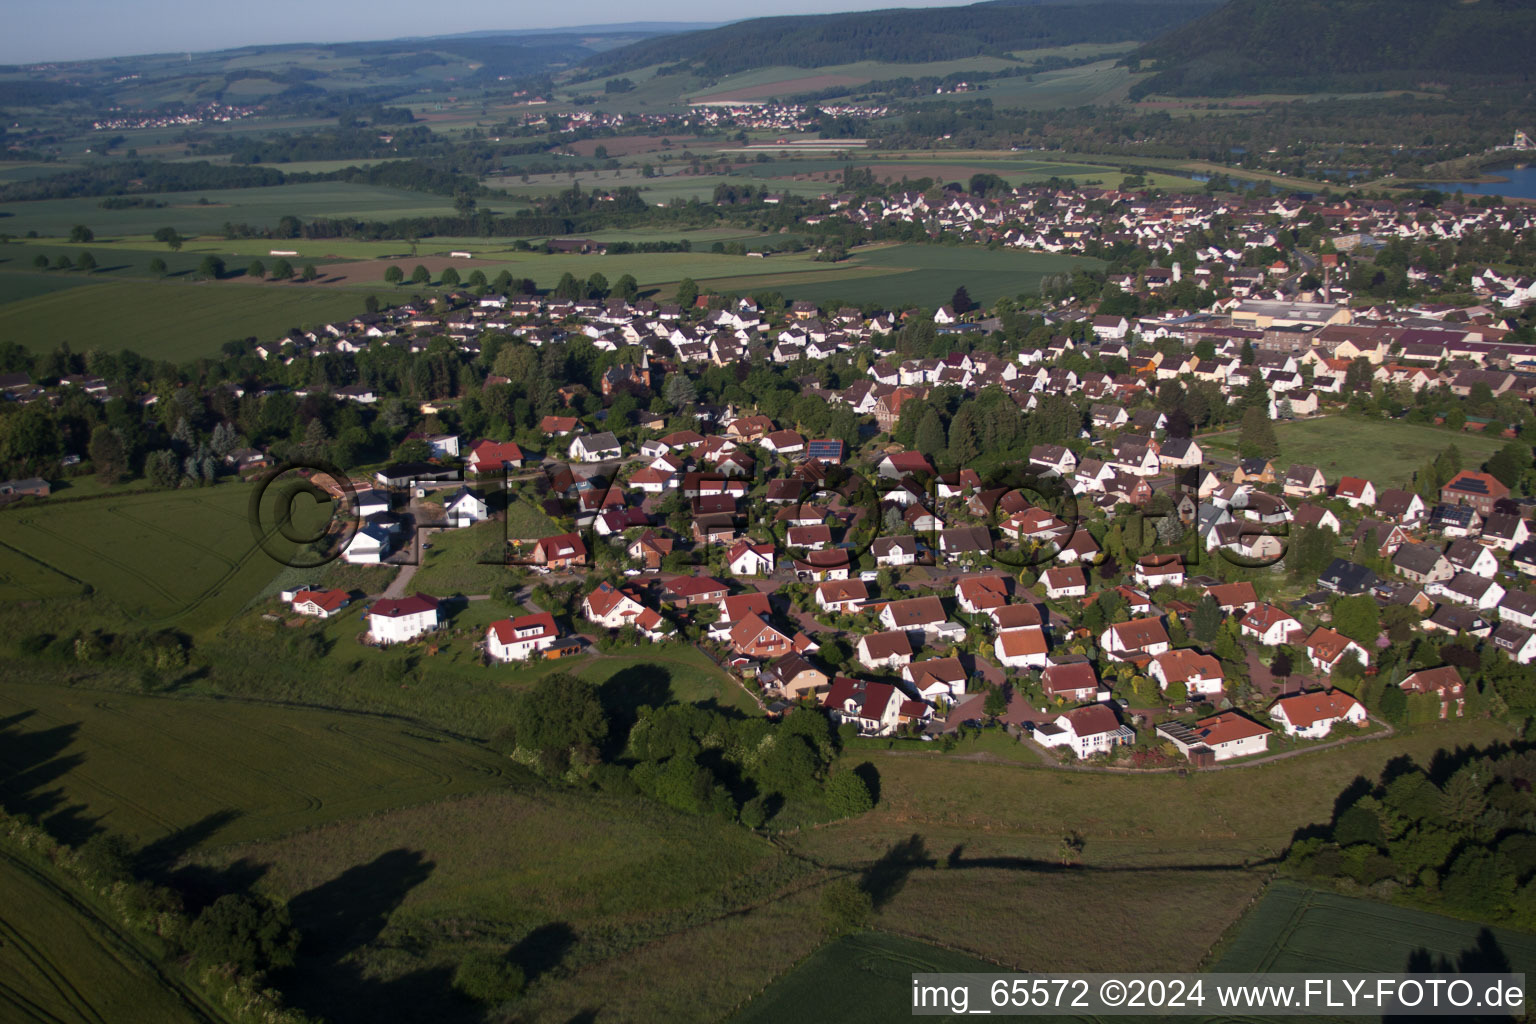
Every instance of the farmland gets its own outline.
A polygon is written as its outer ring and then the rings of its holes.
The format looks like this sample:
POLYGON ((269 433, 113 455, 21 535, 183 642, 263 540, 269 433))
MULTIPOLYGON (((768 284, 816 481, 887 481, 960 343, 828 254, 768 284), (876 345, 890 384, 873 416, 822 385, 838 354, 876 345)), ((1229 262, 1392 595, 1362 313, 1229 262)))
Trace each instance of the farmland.
POLYGON ((275 284, 263 289, 226 282, 189 282, 113 281, 31 297, 0 307, 4 320, 4 336, 38 352, 52 351, 66 341, 74 351, 131 349, 146 357, 179 361, 215 354, 224 342, 252 337, 270 339, 287 333, 288 329, 356 315, 364 310, 360 294, 309 288, 298 284, 275 284))
POLYGON ((847 936, 826 944, 729 1019, 732 1024, 764 1024, 797 1019, 835 1020, 847 1024, 879 1024, 909 1014, 911 1009, 911 974, 923 972, 946 973, 973 973, 997 970, 995 965, 958 953, 886 933, 867 932, 847 936))
POLYGON ((1276 882, 1223 945, 1210 970, 1226 972, 1330 972, 1365 971, 1386 973, 1413 972, 1417 958, 1427 953, 1431 958, 1459 964, 1462 971, 1536 972, 1536 936, 1412 909, 1310 889, 1288 882, 1276 882), (1507 967, 1496 963, 1495 950, 1506 959, 1507 967))
POLYGON ((57 886, 46 867, 0 853, 0 1018, 10 1021, 44 1021, 70 1024, 131 1019, 152 1020, 169 1024, 191 1024, 212 1019, 184 1001, 153 965, 153 953, 140 947, 138 938, 123 934, 84 904, 75 901, 57 886))
POLYGON ((17 602, 45 602, 44 607, 71 607, 75 624, 160 628, 173 626, 194 631, 221 627, 278 571, 279 565, 256 544, 247 516, 251 488, 227 484, 210 488, 160 492, 129 492, 99 499, 42 506, 24 505, 0 512, 4 536, 0 544, 0 600, 14 609, 17 602), (84 608, 73 605, 89 593, 84 608))
MULTIPOLYGON (((1503 446, 1504 441, 1420 424, 1337 416, 1311 419, 1276 423, 1274 429, 1281 450, 1277 466, 1298 463, 1316 466, 1331 483, 1345 475, 1359 475, 1374 480, 1378 488, 1411 485, 1413 474, 1451 444, 1459 448, 1468 467, 1479 465, 1503 446)), ((1231 457, 1236 456, 1238 436, 1236 432, 1200 437, 1199 444, 1213 455, 1231 457)))
POLYGON ((51 833, 77 843, 101 826, 172 859, 195 847, 253 841, 347 817, 523 783, 523 774, 503 758, 420 727, 376 717, 239 702, 154 698, 24 682, 10 672, 0 696, 0 768, 3 772, 0 801, 10 814, 32 813, 51 833))

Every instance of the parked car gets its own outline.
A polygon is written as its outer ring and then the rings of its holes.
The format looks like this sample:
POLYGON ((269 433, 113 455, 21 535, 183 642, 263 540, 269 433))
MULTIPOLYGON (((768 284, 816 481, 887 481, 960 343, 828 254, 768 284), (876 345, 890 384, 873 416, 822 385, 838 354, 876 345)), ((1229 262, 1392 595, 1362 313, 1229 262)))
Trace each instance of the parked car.
POLYGON ((859 579, 864 583, 875 582, 878 578, 878 571, 866 571, 868 570, 859 572, 859 579))

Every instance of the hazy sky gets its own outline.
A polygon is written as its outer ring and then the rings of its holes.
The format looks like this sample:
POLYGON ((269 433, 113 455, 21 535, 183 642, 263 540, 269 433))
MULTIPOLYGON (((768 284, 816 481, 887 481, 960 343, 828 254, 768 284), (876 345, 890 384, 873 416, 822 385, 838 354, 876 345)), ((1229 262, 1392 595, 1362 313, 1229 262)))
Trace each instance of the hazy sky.
POLYGON ((49 0, 40 4, 7 0, 0 42, 0 63, 14 64, 148 53, 210 50, 244 45, 295 42, 336 42, 447 34, 470 31, 573 26, 639 21, 723 21, 770 15, 920 6, 952 6, 972 0, 769 0, 752 7, 723 4, 716 0, 655 0, 642 6, 625 0, 564 0, 558 4, 518 0, 454 0, 442 5, 413 0, 262 0, 247 2, 196 0, 49 0))

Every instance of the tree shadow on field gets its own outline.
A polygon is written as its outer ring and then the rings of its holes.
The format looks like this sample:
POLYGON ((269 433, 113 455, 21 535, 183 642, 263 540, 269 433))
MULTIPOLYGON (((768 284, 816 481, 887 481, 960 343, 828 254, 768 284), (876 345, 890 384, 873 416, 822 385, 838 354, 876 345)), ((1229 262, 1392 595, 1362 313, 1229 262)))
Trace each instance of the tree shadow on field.
POLYGON ((276 979, 291 1007, 336 1024, 373 1024, 380 1021, 472 1021, 480 1017, 455 996, 451 986, 452 968, 438 967, 414 971, 387 980, 368 976, 366 948, 377 941, 410 892, 429 878, 435 866, 418 851, 399 848, 385 852, 368 863, 355 865, 334 878, 292 898, 287 905, 294 926, 302 936, 296 965, 276 979))
POLYGON ((81 728, 79 722, 29 730, 25 724, 36 713, 25 711, 0 720, 0 806, 7 814, 36 820, 53 838, 70 845, 79 845, 99 830, 99 817, 88 817, 84 804, 66 805, 65 792, 57 783, 86 761, 82 753, 64 753, 74 745, 81 728))
POLYGON ((674 701, 670 671, 662 665, 640 664, 621 669, 598 687, 598 697, 609 719, 610 728, 606 744, 611 752, 616 753, 624 748, 630 730, 637 720, 639 707, 646 706, 659 708, 674 701))
MULTIPOLYGON (((1424 947, 1418 947, 1411 952, 1401 973, 1412 975, 1503 974, 1513 973, 1515 969, 1492 932, 1486 927, 1481 929, 1474 940, 1474 944, 1458 953, 1454 962, 1445 955, 1436 955, 1424 947)), ((1516 1013, 1504 1014, 1489 1011, 1462 1016, 1439 1018, 1401 1014, 1384 1014, 1381 1019, 1384 1024, 1405 1024, 1432 1019, 1454 1019, 1459 1024, 1498 1024, 1515 1019, 1516 1013)), ((1473 994, 1476 999, 1483 998, 1488 985, 1473 985, 1473 994)))
POLYGON ((929 855, 924 840, 920 835, 914 834, 907 839, 894 844, 881 858, 865 869, 860 878, 859 885, 871 898, 874 908, 878 910, 888 904, 901 890, 912 871, 921 868, 928 869, 936 866, 937 860, 929 855))
POLYGON ((558 967, 575 944, 577 937, 571 926, 564 922, 552 922, 533 929, 511 948, 507 958, 522 970, 526 981, 530 983, 540 976, 558 967))

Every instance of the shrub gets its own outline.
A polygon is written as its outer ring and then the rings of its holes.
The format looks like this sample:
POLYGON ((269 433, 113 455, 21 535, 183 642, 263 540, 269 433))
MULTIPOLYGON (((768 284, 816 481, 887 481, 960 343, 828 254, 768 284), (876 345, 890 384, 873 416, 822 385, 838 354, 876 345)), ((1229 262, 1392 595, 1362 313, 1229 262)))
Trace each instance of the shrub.
POLYGON ((475 953, 460 962, 454 971, 452 981, 454 989, 467 998, 486 1005, 495 1005, 517 997, 522 993, 526 980, 523 970, 502 955, 475 953))

